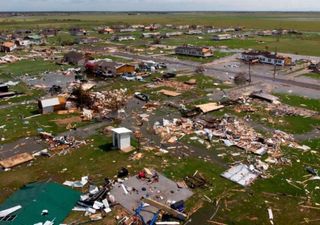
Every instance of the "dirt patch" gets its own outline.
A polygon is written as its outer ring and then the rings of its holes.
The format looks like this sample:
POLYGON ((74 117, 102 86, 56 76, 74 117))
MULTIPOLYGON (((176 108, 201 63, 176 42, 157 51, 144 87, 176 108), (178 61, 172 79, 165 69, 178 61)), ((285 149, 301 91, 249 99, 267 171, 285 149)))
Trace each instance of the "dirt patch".
POLYGON ((80 116, 77 116, 68 118, 60 119, 52 120, 58 125, 65 125, 74 123, 78 123, 82 121, 82 118, 80 116))

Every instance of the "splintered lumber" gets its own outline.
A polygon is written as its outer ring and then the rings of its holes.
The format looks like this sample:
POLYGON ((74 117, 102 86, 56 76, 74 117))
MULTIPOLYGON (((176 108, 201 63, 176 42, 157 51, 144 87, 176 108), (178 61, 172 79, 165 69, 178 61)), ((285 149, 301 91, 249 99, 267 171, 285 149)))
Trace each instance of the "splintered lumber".
POLYGON ((16 155, 0 161, 0 166, 4 167, 5 168, 11 168, 29 161, 33 160, 35 158, 29 153, 22 153, 17 155, 16 155))
POLYGON ((224 107, 223 105, 218 105, 217 103, 213 102, 204 104, 198 105, 196 105, 196 108, 198 108, 204 113, 205 113, 221 109, 221 108, 225 108, 224 107))
POLYGON ((227 225, 227 224, 215 221, 209 220, 207 222, 218 225, 227 225))
POLYGON ((181 95, 181 93, 173 91, 163 89, 158 92, 171 97, 175 97, 181 95))
POLYGON ((300 205, 300 207, 310 209, 320 210, 320 207, 316 207, 304 205, 300 205))
POLYGON ((180 212, 175 210, 164 204, 156 201, 149 198, 143 198, 143 200, 142 201, 152 206, 164 211, 173 216, 177 218, 182 220, 186 220, 187 216, 186 214, 180 212))

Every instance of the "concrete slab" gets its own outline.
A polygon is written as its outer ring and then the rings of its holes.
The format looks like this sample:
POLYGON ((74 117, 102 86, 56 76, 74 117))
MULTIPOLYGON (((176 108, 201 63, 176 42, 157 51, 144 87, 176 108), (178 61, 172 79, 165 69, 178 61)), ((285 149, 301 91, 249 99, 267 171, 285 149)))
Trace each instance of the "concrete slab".
MULTIPOLYGON (((173 181, 158 173, 159 177, 159 182, 151 183, 145 180, 141 180, 134 176, 123 182, 123 185, 119 183, 115 184, 114 188, 112 189, 111 193, 120 204, 130 212, 134 214, 134 210, 141 204, 141 197, 149 198, 167 205, 169 205, 174 202, 182 200, 186 200, 194 194, 187 188, 178 188, 177 184, 173 181)), ((159 210, 155 208, 148 205, 141 214, 147 222, 152 219, 154 213, 155 213, 159 210)))

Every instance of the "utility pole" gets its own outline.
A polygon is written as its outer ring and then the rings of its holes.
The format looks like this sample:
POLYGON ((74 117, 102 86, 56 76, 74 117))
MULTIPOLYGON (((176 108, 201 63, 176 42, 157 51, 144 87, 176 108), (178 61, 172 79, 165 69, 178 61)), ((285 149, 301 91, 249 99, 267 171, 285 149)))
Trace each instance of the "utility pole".
POLYGON ((251 75, 251 60, 249 60, 249 65, 248 63, 249 69, 249 82, 251 85, 252 80, 251 75))
POLYGON ((276 65, 277 61, 277 48, 276 46, 275 53, 274 66, 273 81, 275 81, 276 77, 277 67, 277 63, 276 65))

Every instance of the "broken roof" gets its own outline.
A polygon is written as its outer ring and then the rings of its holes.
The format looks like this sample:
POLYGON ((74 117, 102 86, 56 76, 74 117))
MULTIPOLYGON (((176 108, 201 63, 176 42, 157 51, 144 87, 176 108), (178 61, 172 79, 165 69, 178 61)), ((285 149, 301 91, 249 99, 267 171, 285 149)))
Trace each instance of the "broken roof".
POLYGON ((0 224, 11 225, 27 225, 36 224, 40 222, 43 223, 47 221, 53 221, 54 219, 54 224, 58 224, 62 223, 76 203, 80 199, 80 194, 79 192, 54 182, 42 182, 40 183, 34 183, 28 184, 24 186, 19 190, 10 196, 4 203, 0 205, 0 211, 14 207, 19 205, 21 208, 9 215, 15 215, 14 219, 10 221, 5 222, 0 220, 0 224), (44 209, 48 210, 48 215, 40 215, 44 209))
POLYGON ((259 174, 250 170, 248 166, 243 164, 239 164, 237 165, 232 167, 220 175, 223 177, 230 180, 243 186, 247 186, 251 184, 257 178, 259 174))
POLYGON ((267 93, 261 92, 252 92, 250 95, 250 97, 255 98, 257 98, 265 100, 275 104, 279 103, 279 99, 278 97, 267 93))
POLYGON ((2 45, 2 46, 10 48, 16 45, 14 44, 16 43, 10 42, 4 42, 2 45))

